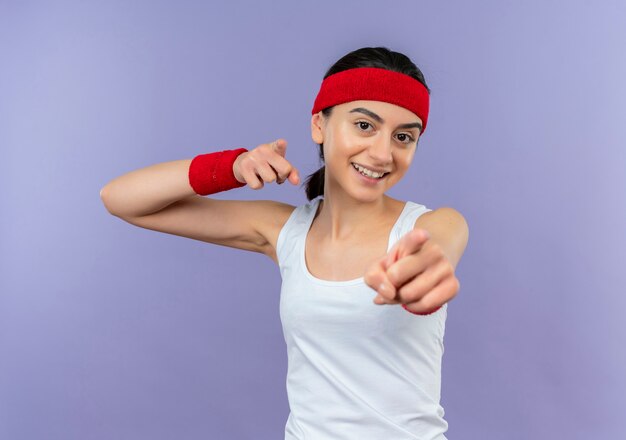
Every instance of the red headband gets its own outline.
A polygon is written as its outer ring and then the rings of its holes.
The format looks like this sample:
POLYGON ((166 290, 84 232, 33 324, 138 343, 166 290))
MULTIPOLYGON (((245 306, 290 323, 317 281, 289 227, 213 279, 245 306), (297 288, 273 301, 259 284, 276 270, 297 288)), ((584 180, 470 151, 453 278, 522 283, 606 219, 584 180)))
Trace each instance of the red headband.
POLYGON ((323 80, 312 110, 312 115, 328 107, 356 100, 371 100, 387 102, 406 108, 416 114, 422 121, 423 126, 420 135, 426 130, 429 108, 429 95, 427 89, 422 83, 408 75, 381 68, 363 67, 350 69, 333 74, 323 80))

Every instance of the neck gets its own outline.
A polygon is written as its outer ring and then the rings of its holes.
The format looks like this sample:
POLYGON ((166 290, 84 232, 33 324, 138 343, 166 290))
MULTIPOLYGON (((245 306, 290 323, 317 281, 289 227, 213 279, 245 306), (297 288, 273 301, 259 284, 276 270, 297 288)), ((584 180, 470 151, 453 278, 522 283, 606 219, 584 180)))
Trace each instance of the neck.
POLYGON ((325 235, 331 241, 348 241, 361 237, 385 224, 390 208, 391 200, 388 196, 384 195, 372 201, 365 202, 357 200, 342 191, 334 191, 332 187, 325 185, 324 200, 320 201, 321 207, 317 215, 320 229, 326 231, 325 235))

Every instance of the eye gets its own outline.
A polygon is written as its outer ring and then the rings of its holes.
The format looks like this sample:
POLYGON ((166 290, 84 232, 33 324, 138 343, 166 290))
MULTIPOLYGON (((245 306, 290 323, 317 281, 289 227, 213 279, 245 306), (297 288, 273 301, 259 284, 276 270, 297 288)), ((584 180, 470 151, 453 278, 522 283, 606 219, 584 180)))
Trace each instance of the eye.
POLYGON ((408 144, 414 142, 415 139, 412 136, 407 133, 399 133, 397 136, 402 143, 408 144))
POLYGON ((372 126, 369 122, 365 121, 359 121, 355 122, 355 124, 359 129, 363 131, 367 131, 367 128, 372 126))

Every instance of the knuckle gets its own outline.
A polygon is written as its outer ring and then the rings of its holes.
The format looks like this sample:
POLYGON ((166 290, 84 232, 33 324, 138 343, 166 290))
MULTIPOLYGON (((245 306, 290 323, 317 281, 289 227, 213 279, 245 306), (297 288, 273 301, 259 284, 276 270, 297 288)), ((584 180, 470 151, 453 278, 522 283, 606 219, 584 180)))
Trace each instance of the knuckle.
POLYGON ((422 305, 425 309, 429 311, 433 309, 438 305, 433 298, 429 297, 423 297, 420 301, 420 305, 422 305))
POLYGON ((258 162, 262 162, 264 160, 263 158, 267 156, 267 153, 264 147, 262 146, 255 150, 253 150, 254 154, 252 157, 253 158, 258 162))
POLYGON ((240 165, 240 169, 243 171, 241 172, 250 173, 254 170, 254 166, 252 162, 252 159, 248 158, 240 165))
POLYGON ((271 182, 272 180, 275 176, 273 172, 266 166, 264 166, 259 168, 259 175, 262 180, 266 182, 271 182))
POLYGON ((279 165, 279 172, 280 172, 282 176, 287 177, 291 172, 293 168, 291 164, 290 163, 285 161, 285 163, 279 165))
POLYGON ((454 298, 457 294, 458 291, 457 286, 457 282, 453 279, 449 279, 444 282, 439 286, 438 286, 442 293, 449 299, 454 298))
POLYGON ((364 280, 367 284, 371 286, 375 285, 378 277, 377 274, 376 270, 372 269, 370 269, 365 272, 364 276, 364 280))
POLYGON ((273 168, 279 173, 283 173, 289 168, 289 164, 282 157, 274 155, 271 159, 270 163, 272 167, 273 168))
POLYGON ((429 275, 429 280, 436 278, 441 280, 449 278, 450 274, 449 269, 445 261, 437 260, 426 273, 429 275))
POLYGON ((251 154, 250 156, 245 159, 247 159, 245 165, 250 169, 255 169, 257 166, 259 162, 259 158, 257 154, 253 155, 251 154))
POLYGON ((250 179, 250 174, 248 170, 244 168, 241 168, 240 171, 241 175, 245 181, 248 186, 252 186, 250 185, 254 182, 250 179))
POLYGON ((442 249, 440 245, 436 243, 431 243, 431 244, 428 248, 428 252, 430 256, 434 259, 440 259, 443 255, 442 249))
POLYGON ((410 285, 404 285, 398 289, 398 293, 401 298, 406 301, 414 301, 418 298, 415 298, 416 294, 414 287, 410 285))
POLYGON ((460 282, 458 278, 456 277, 453 278, 454 294, 456 295, 460 289, 460 282))
POLYGON ((433 273, 429 271, 424 272, 418 276, 418 282, 420 285, 427 286, 432 286, 434 283, 434 277, 433 273))
POLYGON ((387 276, 391 283, 396 284, 399 280, 399 273, 397 266, 391 266, 387 271, 387 276))

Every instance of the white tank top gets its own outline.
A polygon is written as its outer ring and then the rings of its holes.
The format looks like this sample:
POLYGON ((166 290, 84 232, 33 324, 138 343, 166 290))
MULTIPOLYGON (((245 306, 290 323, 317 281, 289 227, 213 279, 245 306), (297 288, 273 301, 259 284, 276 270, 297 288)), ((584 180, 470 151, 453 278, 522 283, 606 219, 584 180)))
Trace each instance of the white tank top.
MULTIPOLYGON (((288 356, 288 367, 286 383, 290 412, 285 429, 285 440, 397 440, 444 440, 448 425, 440 402, 441 368, 447 304, 433 314, 424 316, 411 314, 399 305, 377 305, 372 302, 377 293, 364 283, 363 277, 344 281, 323 280, 311 275, 305 263, 305 240, 319 205, 322 195, 295 209, 281 230, 277 242, 277 254, 282 280, 280 299, 280 315, 288 356)), ((390 233, 387 251, 402 236, 413 229, 415 221, 421 214, 432 210, 408 200, 390 233)))

